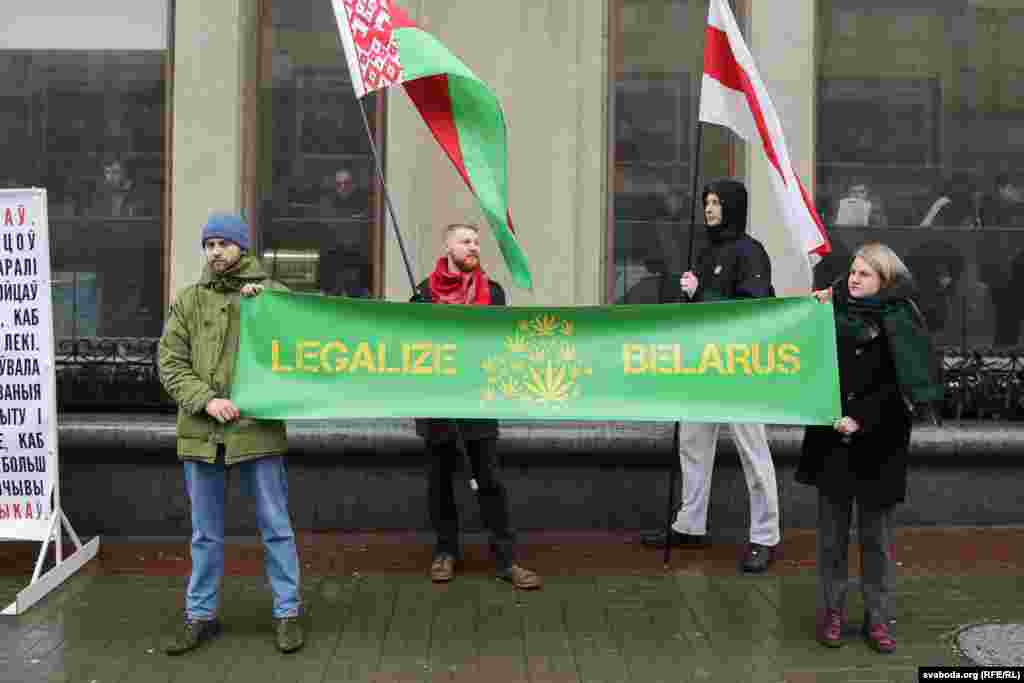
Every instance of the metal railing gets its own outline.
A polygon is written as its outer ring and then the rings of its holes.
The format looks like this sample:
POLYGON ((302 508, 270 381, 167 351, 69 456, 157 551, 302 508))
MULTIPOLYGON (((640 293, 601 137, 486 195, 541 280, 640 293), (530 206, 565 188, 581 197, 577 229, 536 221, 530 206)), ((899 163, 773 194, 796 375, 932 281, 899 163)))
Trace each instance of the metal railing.
POLYGON ((941 349, 944 361, 945 404, 943 412, 946 417, 957 419, 964 418, 991 420, 1024 420, 1024 347, 1009 348, 977 347, 973 348, 945 347, 941 349))
POLYGON ((160 385, 157 363, 158 338, 121 338, 82 337, 57 340, 55 356, 58 409, 73 411, 173 411, 176 406, 160 385))

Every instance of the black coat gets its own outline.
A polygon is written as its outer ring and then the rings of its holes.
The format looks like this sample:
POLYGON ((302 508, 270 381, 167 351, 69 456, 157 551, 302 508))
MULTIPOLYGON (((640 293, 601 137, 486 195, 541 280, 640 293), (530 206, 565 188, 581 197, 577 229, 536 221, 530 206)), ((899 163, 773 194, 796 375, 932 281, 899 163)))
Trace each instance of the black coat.
POLYGON ((699 285, 691 301, 714 301, 751 298, 763 298, 775 296, 771 280, 771 270, 770 261, 766 251, 760 242, 745 233, 734 238, 712 243, 698 258, 695 272, 699 285))
POLYGON ((863 341, 842 334, 842 328, 837 325, 837 347, 843 415, 851 417, 861 426, 860 431, 846 439, 831 427, 813 426, 806 429, 801 456, 795 478, 800 483, 817 486, 824 495, 833 498, 855 497, 859 500, 877 505, 888 505, 904 501, 906 493, 907 465, 911 428, 911 418, 899 386, 892 355, 883 325, 879 320, 873 338, 863 341))
POLYGON ((752 298, 765 298, 775 296, 771 280, 771 263, 766 251, 760 242, 747 234, 746 230, 748 206, 747 192, 741 182, 726 179, 713 182, 704 188, 702 200, 706 201, 708 194, 716 194, 722 203, 723 211, 721 225, 706 228, 711 244, 699 254, 693 270, 698 279, 698 287, 692 298, 688 298, 676 285, 676 301, 706 302, 752 298))
MULTIPOLYGON (((416 433, 430 443, 441 443, 455 441, 459 433, 465 441, 479 440, 498 437, 499 433, 498 421, 493 419, 464 419, 454 420, 438 418, 417 418, 415 421, 416 433), (455 428, 456 422, 458 426, 458 434, 455 428)), ((504 289, 495 280, 489 280, 491 305, 496 306, 505 306, 507 301, 504 289)), ((419 284, 413 300, 425 303, 434 303, 428 279, 419 284)))

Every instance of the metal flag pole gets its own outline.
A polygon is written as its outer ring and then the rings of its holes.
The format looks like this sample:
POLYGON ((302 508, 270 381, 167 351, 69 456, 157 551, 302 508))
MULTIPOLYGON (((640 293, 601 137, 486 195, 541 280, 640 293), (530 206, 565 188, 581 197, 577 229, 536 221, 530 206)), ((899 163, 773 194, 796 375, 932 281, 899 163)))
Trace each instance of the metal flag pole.
MULTIPOLYGON (((672 529, 671 525, 674 506, 674 493, 677 486, 681 486, 685 475, 682 471, 682 461, 680 454, 681 423, 677 420, 674 424, 673 455, 669 468, 669 483, 667 497, 667 510, 665 524, 665 545, 663 561, 666 568, 670 565, 672 544, 671 539, 672 529)), ((693 266, 696 226, 697 197, 702 146, 702 137, 703 127, 699 118, 700 99, 698 90, 696 113, 696 135, 693 158, 691 166, 691 206, 688 245, 684 272, 692 271, 693 266)))
MULTIPOLYGON (((417 296, 417 288, 411 265, 387 186, 379 153, 370 126, 362 99, 357 96, 357 100, 375 164, 376 173, 402 257, 413 296, 417 296)), ((469 486, 473 491, 477 491, 479 487, 473 475, 472 465, 458 421, 452 420, 456 437, 456 448, 462 460, 469 477, 469 486)))
POLYGON ((692 270, 693 264, 693 255, 695 243, 697 198, 699 175, 699 168, 702 149, 703 127, 698 117, 696 128, 696 132, 695 151, 691 184, 691 197, 690 230, 686 263, 687 270, 692 270))
POLYGON ((403 260, 405 268, 413 295, 416 295, 416 284, 411 265, 389 193, 386 184, 381 161, 362 99, 357 96, 357 100, 375 164, 375 169, 396 238, 403 260))
POLYGON ((670 564, 672 546, 671 539, 672 528, 671 526, 674 508, 674 492, 677 485, 677 472, 681 472, 681 460, 678 464, 673 461, 679 459, 680 421, 675 421, 674 426, 673 449, 669 467, 670 471, 667 499, 665 525, 665 544, 663 561, 666 570, 670 564))

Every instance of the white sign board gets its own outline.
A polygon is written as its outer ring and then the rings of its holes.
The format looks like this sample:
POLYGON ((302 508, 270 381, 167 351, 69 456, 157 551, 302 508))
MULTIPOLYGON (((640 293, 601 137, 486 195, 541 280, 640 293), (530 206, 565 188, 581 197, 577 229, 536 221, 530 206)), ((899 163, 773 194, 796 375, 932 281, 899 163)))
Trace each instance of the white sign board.
POLYGON ((78 0, 3 0, 4 19, 0 24, 0 50, 162 50, 168 47, 168 0, 91 0, 85 3, 78 0))
POLYGON ((57 474, 57 435, 49 241, 45 190, 0 190, 0 539, 45 540, 51 532, 53 510, 51 497, 57 474))

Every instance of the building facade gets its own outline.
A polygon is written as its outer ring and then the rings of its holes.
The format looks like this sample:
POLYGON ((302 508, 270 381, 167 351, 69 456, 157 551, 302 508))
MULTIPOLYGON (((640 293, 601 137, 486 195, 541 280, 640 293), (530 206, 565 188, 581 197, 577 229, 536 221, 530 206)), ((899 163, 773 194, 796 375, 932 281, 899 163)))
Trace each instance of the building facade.
MULTIPOLYGON (((328 0, 95 0, 84 10, 72 0, 9 0, 6 24, 0 29, 0 151, 0 180, 6 186, 46 186, 50 202, 57 336, 65 340, 158 337, 172 293, 198 278, 202 265, 198 235, 210 210, 243 210, 252 222, 255 242, 272 273, 295 289, 405 301, 410 290, 372 152, 380 150, 389 196, 417 278, 427 275, 440 248, 442 226, 453 221, 481 220, 474 201, 400 90, 355 100, 328 0)), ((768 246, 780 294, 800 295, 844 272, 853 248, 875 238, 893 245, 918 277, 922 307, 938 341, 952 351, 993 347, 1008 354, 1021 343, 1024 277, 1024 60, 1024 2, 1017 0, 785 0, 736 0, 735 9, 784 126, 794 162, 827 225, 836 252, 811 273, 785 237, 761 151, 712 126, 704 127, 699 182, 725 174, 743 178, 751 189, 751 231, 768 246)), ((707 0, 406 0, 410 14, 462 58, 500 96, 508 122, 512 216, 534 272, 535 290, 511 292, 514 305, 588 305, 654 302, 661 280, 685 269, 688 262, 691 185, 707 0)), ((485 233, 485 266, 501 281, 511 283, 493 240, 485 233)))

